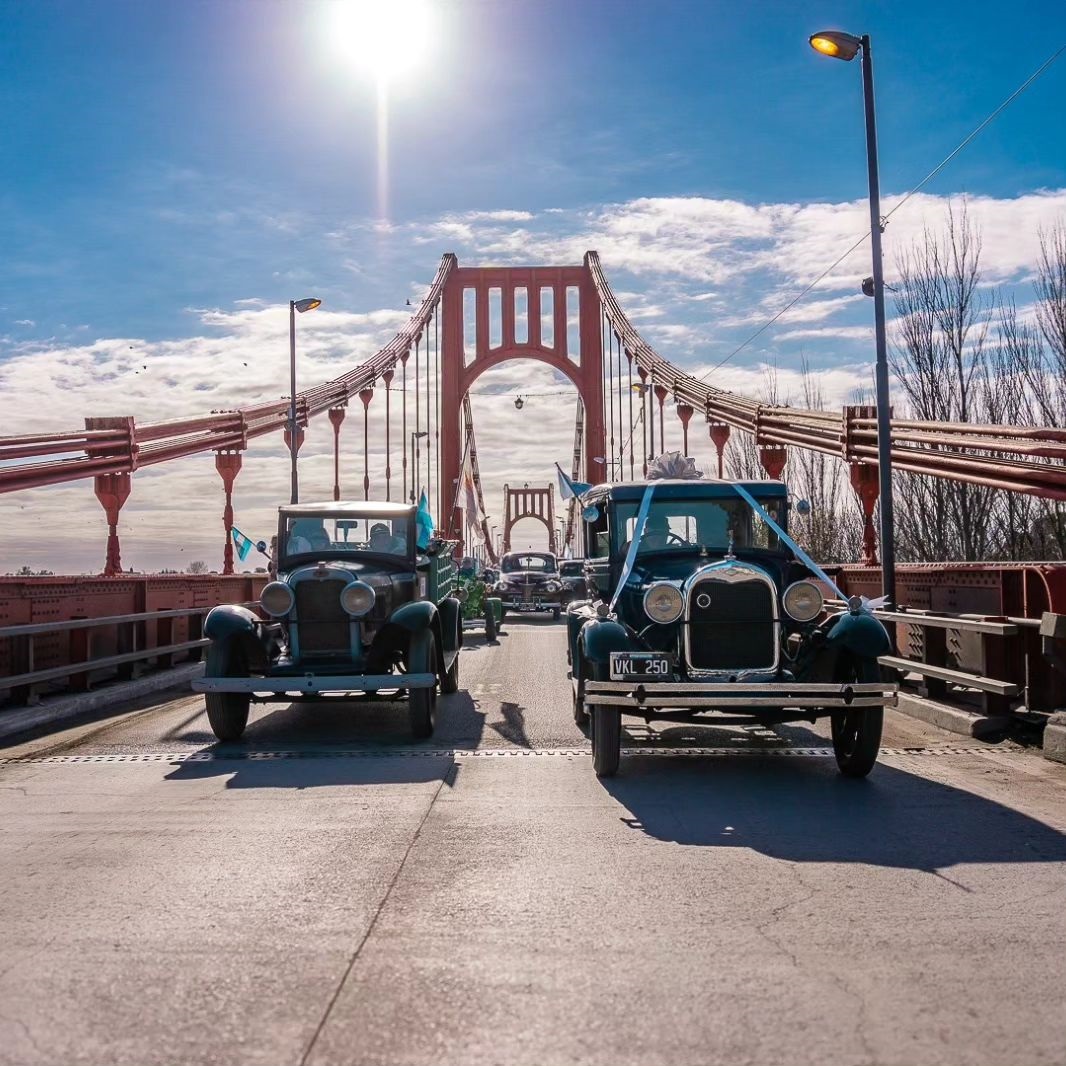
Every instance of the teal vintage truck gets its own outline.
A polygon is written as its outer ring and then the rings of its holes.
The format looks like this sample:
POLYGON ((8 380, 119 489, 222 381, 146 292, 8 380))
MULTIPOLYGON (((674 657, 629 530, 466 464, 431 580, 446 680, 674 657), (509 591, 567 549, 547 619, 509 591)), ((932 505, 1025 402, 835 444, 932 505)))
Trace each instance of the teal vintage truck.
POLYGON ((364 695, 395 694, 406 701, 411 732, 419 739, 432 735, 436 724, 437 694, 457 691, 463 628, 452 542, 436 539, 419 548, 415 505, 378 502, 327 502, 280 507, 275 577, 262 591, 258 613, 242 605, 221 605, 209 612, 203 631, 210 640, 205 675, 192 686, 205 694, 210 725, 218 739, 232 742, 244 734, 251 702, 355 700, 364 695))
POLYGON ((681 722, 704 720, 707 724, 780 723, 831 718, 834 751, 842 774, 859 777, 869 773, 877 758, 885 706, 895 703, 895 686, 883 681, 877 657, 889 651, 890 639, 883 625, 856 599, 843 611, 826 610, 819 576, 802 559, 787 532, 789 499, 781 482, 733 482, 695 477, 588 486, 582 494, 588 598, 568 608, 568 650, 576 722, 591 731, 595 771, 609 777, 619 770, 622 716, 681 722))

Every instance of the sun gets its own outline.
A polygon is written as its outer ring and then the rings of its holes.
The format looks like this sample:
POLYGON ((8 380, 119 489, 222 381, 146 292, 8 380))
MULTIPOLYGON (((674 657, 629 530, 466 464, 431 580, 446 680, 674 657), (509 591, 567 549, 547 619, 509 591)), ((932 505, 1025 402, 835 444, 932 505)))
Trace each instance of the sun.
POLYGON ((375 78, 380 83, 388 83, 412 71, 426 55, 434 27, 434 9, 427 0, 337 0, 331 7, 328 30, 332 44, 342 58, 356 69, 375 78))

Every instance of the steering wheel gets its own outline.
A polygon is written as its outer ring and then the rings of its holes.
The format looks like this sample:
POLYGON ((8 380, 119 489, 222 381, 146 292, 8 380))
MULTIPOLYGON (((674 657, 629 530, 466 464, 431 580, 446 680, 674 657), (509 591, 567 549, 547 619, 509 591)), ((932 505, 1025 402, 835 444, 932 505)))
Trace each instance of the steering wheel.
POLYGON ((689 546, 690 542, 672 531, 667 534, 667 544, 675 543, 681 546, 689 546))

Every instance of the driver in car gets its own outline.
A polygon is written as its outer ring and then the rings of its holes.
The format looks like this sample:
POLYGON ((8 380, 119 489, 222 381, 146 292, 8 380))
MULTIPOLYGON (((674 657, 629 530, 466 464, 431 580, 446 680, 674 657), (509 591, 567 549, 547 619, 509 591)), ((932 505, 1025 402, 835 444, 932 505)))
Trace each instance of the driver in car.
POLYGON ((389 554, 395 554, 402 553, 403 549, 402 543, 399 538, 395 537, 386 523, 378 522, 371 527, 368 546, 371 551, 389 554))
POLYGON ((655 550, 665 548, 671 543, 671 538, 675 544, 681 539, 671 533, 667 517, 661 514, 652 514, 647 518, 644 534, 642 540, 642 547, 649 550, 655 550))

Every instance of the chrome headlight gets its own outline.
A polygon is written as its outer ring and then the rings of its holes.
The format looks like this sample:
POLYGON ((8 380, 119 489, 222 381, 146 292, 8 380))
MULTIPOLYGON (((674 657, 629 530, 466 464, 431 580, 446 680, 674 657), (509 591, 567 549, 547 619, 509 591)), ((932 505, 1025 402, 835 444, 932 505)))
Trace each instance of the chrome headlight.
POLYGON ((546 591, 551 592, 556 592, 560 590, 560 584, 556 581, 547 581, 544 587, 546 591))
POLYGON ((668 624, 677 620, 682 614, 684 607, 684 602, 681 592, 673 585, 667 582, 658 582, 650 586, 644 594, 643 603, 644 609, 648 616, 654 621, 661 624, 668 624))
POLYGON ((358 617, 365 615, 373 608, 376 600, 375 590, 366 582, 355 580, 346 585, 341 591, 340 600, 342 608, 351 616, 358 617))
POLYGON ((289 613, 294 605, 294 595, 288 584, 284 582, 277 581, 268 583, 263 589, 260 598, 260 605, 265 612, 274 617, 280 617, 289 613))
POLYGON ((802 580, 794 583, 787 588, 782 599, 782 604, 786 614, 795 621, 803 623, 811 621, 816 618, 823 608, 824 598, 820 589, 813 582, 802 580))

